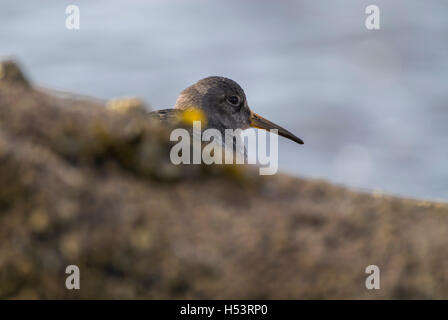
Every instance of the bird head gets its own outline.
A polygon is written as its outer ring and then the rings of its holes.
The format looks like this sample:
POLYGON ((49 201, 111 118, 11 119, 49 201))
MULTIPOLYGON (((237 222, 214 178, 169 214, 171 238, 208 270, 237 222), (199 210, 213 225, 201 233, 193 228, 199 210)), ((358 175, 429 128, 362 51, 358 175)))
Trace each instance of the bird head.
POLYGON ((186 110, 197 108, 204 112, 207 118, 207 127, 217 129, 221 131, 225 129, 246 129, 252 127, 266 130, 277 129, 279 135, 303 145, 302 140, 287 130, 255 113, 249 108, 245 94, 242 88, 233 80, 223 77, 214 76, 202 79, 191 86, 182 91, 176 102, 175 109, 186 110))

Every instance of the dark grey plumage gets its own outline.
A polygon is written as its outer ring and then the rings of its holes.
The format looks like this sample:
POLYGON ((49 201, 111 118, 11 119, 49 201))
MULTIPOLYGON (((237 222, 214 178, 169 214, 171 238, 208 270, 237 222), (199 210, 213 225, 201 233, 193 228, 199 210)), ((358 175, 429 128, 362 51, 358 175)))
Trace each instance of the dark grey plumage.
POLYGON ((241 87, 233 80, 223 77, 214 76, 202 79, 181 92, 175 104, 174 109, 167 109, 151 112, 149 116, 165 121, 175 121, 181 112, 190 108, 198 108, 202 110, 207 118, 206 125, 201 129, 213 128, 218 130, 224 135, 226 129, 245 129, 252 127, 268 130, 273 129, 278 129, 278 134, 303 145, 303 141, 285 129, 273 123, 251 111, 248 105, 245 93, 241 87))

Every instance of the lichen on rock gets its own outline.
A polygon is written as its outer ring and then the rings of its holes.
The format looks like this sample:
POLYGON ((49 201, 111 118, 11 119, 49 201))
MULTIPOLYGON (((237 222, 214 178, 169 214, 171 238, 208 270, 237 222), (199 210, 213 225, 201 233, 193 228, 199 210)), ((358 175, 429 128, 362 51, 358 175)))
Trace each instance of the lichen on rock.
POLYGON ((0 82, 7 82, 16 85, 20 85, 25 87, 29 87, 30 85, 27 79, 21 69, 18 65, 14 60, 3 60, 5 61, 0 61, 0 82))
POLYGON ((175 166, 169 160, 169 129, 139 113, 134 114, 115 112, 96 100, 62 98, 23 85, 21 72, 5 71, 0 83, 0 298, 83 299, 115 298, 275 299, 320 298, 448 298, 447 252, 448 206, 442 203, 433 203, 353 191, 321 181, 303 179, 280 174, 263 178, 251 166, 175 166), (373 293, 365 288, 365 267, 372 263, 381 268, 381 289, 373 293), (76 264, 81 271, 81 290, 67 290, 65 286, 65 267, 76 264))

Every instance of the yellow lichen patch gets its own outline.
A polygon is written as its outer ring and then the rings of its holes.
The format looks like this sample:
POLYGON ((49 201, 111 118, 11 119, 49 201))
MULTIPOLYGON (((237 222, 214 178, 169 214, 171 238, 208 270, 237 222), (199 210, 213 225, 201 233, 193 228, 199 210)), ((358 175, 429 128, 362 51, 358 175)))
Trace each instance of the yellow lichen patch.
POLYGON ((192 125, 194 121, 200 121, 203 127, 205 127, 207 122, 207 118, 204 112, 200 109, 196 107, 192 106, 184 111, 181 116, 181 121, 186 124, 191 126, 192 125))
POLYGON ((40 209, 35 209, 31 214, 29 220, 29 224, 32 230, 39 232, 46 230, 48 226, 49 222, 49 218, 47 214, 44 210, 40 209))
POLYGON ((438 209, 444 209, 448 208, 448 205, 444 203, 434 203, 434 207, 438 209))
POLYGON ((138 249, 147 249, 150 247, 151 241, 151 235, 149 231, 145 229, 141 228, 136 230, 131 234, 130 238, 132 246, 138 249))
POLYGON ((106 105, 108 109, 122 113, 143 113, 147 110, 146 109, 144 102, 140 99, 135 97, 128 97, 124 98, 118 98, 108 101, 107 105, 106 105))
POLYGON ((17 256, 17 259, 15 264, 14 265, 16 269, 17 272, 24 275, 28 275, 33 271, 33 267, 32 263, 27 257, 23 256, 17 256))
POLYGON ((60 247, 59 245, 62 254, 67 258, 71 259, 75 258, 79 255, 80 249, 79 237, 73 234, 71 234, 63 237, 60 242, 60 247))
POLYGON ((433 206, 433 203, 429 201, 421 201, 417 204, 419 207, 430 208, 433 206))
POLYGON ((382 189, 375 189, 373 192, 373 197, 376 198, 380 198, 384 197, 385 193, 384 192, 382 189))

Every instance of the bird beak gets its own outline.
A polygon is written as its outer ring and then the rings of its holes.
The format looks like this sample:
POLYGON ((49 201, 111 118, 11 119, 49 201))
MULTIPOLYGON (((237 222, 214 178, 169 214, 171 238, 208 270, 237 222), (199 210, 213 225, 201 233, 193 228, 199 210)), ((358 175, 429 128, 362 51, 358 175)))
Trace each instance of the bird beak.
POLYGON ((270 121, 251 111, 250 120, 250 126, 256 128, 267 130, 276 129, 278 130, 278 135, 282 136, 296 142, 296 143, 300 144, 304 144, 304 142, 299 138, 287 130, 276 124, 270 121))

